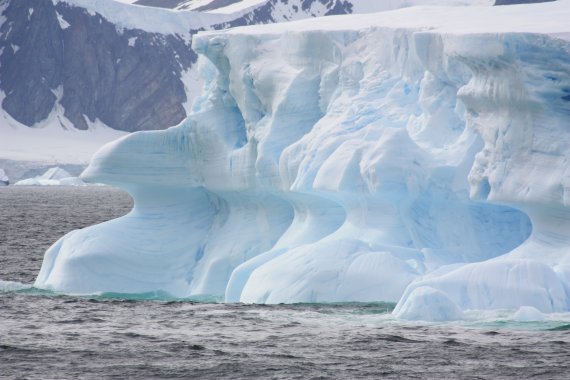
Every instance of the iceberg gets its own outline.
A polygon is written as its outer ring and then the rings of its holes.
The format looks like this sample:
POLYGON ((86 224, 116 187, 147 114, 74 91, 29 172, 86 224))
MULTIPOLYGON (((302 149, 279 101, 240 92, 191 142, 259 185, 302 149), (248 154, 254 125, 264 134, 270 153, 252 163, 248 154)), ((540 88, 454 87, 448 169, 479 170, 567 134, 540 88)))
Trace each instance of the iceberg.
POLYGON ((544 321, 545 317, 540 311, 533 307, 527 306, 521 306, 516 312, 513 316, 513 321, 524 322, 529 322, 544 321))
POLYGON ((546 3, 503 7, 414 7, 376 14, 343 16, 200 33, 193 40, 204 82, 203 92, 194 103, 191 115, 181 124, 168 130, 137 132, 106 145, 95 154, 81 179, 121 187, 134 197, 134 209, 124 217, 66 234, 47 251, 35 286, 68 293, 141 293, 161 291, 176 297, 222 294, 227 302, 266 303, 348 301, 397 301, 395 315, 405 319, 445 320, 462 318, 464 310, 534 308, 541 313, 570 311, 569 155, 570 75, 570 0, 546 3))
POLYGON ((18 181, 13 185, 17 186, 86 186, 86 183, 77 177, 72 176, 69 172, 59 167, 52 167, 47 170, 44 174, 31 178, 25 179, 18 181))
POLYGON ((3 169, 0 169, 0 186, 8 186, 10 182, 9 177, 8 177, 3 169))
MULTIPOLYGON (((463 317, 463 313, 459 306, 450 299, 445 293, 426 286, 415 288, 408 298, 406 304, 399 304, 393 313, 397 318, 405 320, 419 320, 435 322, 436 321, 442 321, 461 320, 463 317)), ((532 312, 527 315, 533 316, 532 312)))

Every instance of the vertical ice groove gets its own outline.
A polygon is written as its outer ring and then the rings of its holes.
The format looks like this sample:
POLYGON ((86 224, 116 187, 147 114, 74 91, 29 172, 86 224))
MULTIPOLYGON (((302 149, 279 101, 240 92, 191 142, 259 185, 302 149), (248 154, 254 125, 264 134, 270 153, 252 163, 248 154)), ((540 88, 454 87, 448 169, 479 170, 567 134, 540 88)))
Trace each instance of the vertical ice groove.
POLYGON ((562 83, 568 83, 570 71, 567 62, 570 57, 567 43, 538 34, 508 34, 484 38, 470 35, 471 43, 466 44, 465 38, 449 37, 447 50, 472 73, 469 81, 459 88, 458 95, 468 112, 467 127, 477 132, 484 142, 484 147, 475 157, 469 176, 472 198, 487 202, 510 205, 524 211, 530 218, 533 227, 529 239, 506 254, 492 260, 467 265, 443 275, 412 283, 400 302, 402 306, 396 312, 400 314, 414 303, 414 290, 426 286, 445 294, 464 309, 511 308, 530 306, 544 312, 568 311, 568 279, 569 263, 568 244, 569 212, 563 190, 568 182, 567 161, 570 136, 567 132, 567 113, 569 109, 560 98, 562 83), (469 50, 463 47, 475 45, 479 49, 469 50))

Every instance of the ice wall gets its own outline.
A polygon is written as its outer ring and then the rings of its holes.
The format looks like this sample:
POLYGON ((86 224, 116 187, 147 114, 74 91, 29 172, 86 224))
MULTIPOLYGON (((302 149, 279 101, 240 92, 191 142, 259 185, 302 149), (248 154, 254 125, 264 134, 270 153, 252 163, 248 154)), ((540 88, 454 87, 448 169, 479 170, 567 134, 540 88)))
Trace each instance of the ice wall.
POLYGON ((135 201, 135 209, 125 217, 68 234, 49 249, 35 286, 76 293, 108 292, 139 293, 158 291, 181 297, 204 294, 224 295, 229 302, 400 301, 396 313, 404 319, 430 314, 432 319, 457 318, 463 309, 516 308, 529 305, 545 312, 568 310, 569 271, 567 263, 568 231, 567 159, 570 76, 570 43, 560 38, 567 31, 568 1, 498 8, 415 8, 375 15, 332 17, 315 21, 243 28, 196 35, 192 46, 199 52, 205 87, 188 120, 170 130, 134 133, 99 150, 82 176, 84 180, 111 184, 129 191, 135 201), (435 310, 420 313, 430 304, 435 310))

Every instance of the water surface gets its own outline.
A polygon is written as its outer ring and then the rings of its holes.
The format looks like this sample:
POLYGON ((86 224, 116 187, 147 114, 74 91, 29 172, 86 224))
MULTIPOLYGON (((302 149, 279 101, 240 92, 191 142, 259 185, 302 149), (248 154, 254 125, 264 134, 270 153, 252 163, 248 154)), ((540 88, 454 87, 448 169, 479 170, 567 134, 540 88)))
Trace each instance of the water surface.
POLYGON ((84 188, 0 188, 0 335, 0 378, 55 379, 195 378, 218 379, 258 378, 263 379, 353 379, 357 378, 430 379, 519 379, 523 378, 568 379, 570 367, 570 326, 565 316, 543 323, 524 323, 509 321, 509 312, 491 314, 469 322, 438 324, 406 323, 394 320, 388 313, 394 305, 380 303, 352 304, 245 305, 186 300, 161 300, 127 299, 120 295, 81 297, 59 295, 31 288, 46 248, 66 232, 125 214, 133 205, 128 195, 107 187, 84 188))

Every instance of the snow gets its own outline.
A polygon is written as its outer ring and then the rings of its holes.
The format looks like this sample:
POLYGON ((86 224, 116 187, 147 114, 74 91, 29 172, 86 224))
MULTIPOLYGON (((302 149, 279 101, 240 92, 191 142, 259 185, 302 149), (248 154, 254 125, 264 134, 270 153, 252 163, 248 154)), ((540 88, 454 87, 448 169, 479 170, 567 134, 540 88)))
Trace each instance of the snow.
MULTIPOLYGON (((462 318, 475 311, 533 308, 544 314, 570 311, 570 229, 568 103, 570 43, 561 37, 569 33, 570 1, 565 1, 503 7, 414 7, 371 15, 355 15, 201 33, 194 37, 193 46, 199 53, 204 92, 194 102, 191 115, 178 126, 163 131, 137 132, 110 143, 96 153, 81 179, 121 187, 133 195, 135 209, 125 217, 69 233, 49 248, 35 286, 70 293, 143 293, 161 290, 175 297, 224 294, 227 302, 398 301, 394 315, 401 319, 436 321, 462 318)), ((534 314, 523 309, 519 318, 534 314)))
MULTIPOLYGON (((464 34, 519 33, 536 33, 553 35, 565 39, 570 39, 570 32, 565 18, 570 12, 570 6, 568 0, 557 0, 547 8, 542 3, 534 4, 511 5, 507 7, 473 6, 420 6, 403 8, 386 12, 352 15, 330 16, 318 20, 308 19, 291 22, 265 25, 256 25, 229 29, 223 32, 233 34, 280 34, 285 32, 354 30, 356 25, 359 30, 376 27, 399 28, 412 28, 423 29, 438 33, 459 35, 464 34)), ((218 34, 219 32, 213 31, 208 33, 218 34)))
POLYGON ((0 5, 0 26, 4 25, 2 24, 8 19, 3 15, 4 13, 4 12, 8 6, 8 3, 6 2, 1 2, 0 5))
MULTIPOLYGON (((255 8, 268 2, 265 0, 241 0, 241 1, 231 4, 225 7, 217 8, 210 11, 210 13, 225 14, 231 14, 239 12, 244 12, 255 8)), ((201 6, 205 5, 211 2, 211 0, 206 0, 201 6)))
MULTIPOLYGON (((49 116, 44 120, 30 128, 13 119, 6 111, 0 109, 0 160, 6 173, 13 173, 9 176, 14 180, 20 179, 18 175, 21 171, 20 166, 26 166, 30 169, 69 164, 86 166, 94 153, 103 145, 127 134, 126 132, 114 130, 99 122, 90 124, 90 128, 86 131, 75 129, 72 124, 64 115, 65 111, 59 102, 62 94, 61 88, 53 90, 58 100, 49 116)), ((4 93, 0 91, 0 105, 5 96, 4 93)))
POLYGON ((132 37, 128 39, 128 46, 134 47, 137 39, 139 37, 132 37))
MULTIPOLYGON (((353 0, 349 2, 353 5, 352 9, 352 13, 369 13, 385 11, 401 8, 422 5, 462 6, 473 5, 489 6, 494 4, 494 0, 384 0, 380 1, 376 0, 353 0)), ((208 11, 208 13, 229 14, 251 10, 268 3, 268 0, 243 0, 224 7, 218 8, 208 11)), ((280 1, 273 4, 275 12, 278 18, 289 13, 292 8, 291 5, 296 5, 300 10, 302 7, 302 0, 289 0, 286 2, 280 1)), ((212 2, 212 0, 196 0, 185 6, 185 9, 196 9, 212 2)), ((320 2, 316 2, 311 5, 309 13, 313 13, 319 15, 323 15, 325 6, 320 2)))
POLYGON ((60 25, 61 29, 66 29, 71 26, 70 25, 63 17, 60 13, 56 12, 58 21, 60 25))
POLYGON ((353 4, 352 12, 355 14, 380 12, 415 6, 492 6, 495 2, 495 0, 392 0, 372 1, 354 0, 350 2, 353 4))
POLYGON ((63 129, 55 118, 43 123, 44 127, 32 128, 21 126, 16 127, 4 122, 4 117, 0 121, 0 159, 9 160, 16 162, 36 162, 45 165, 72 164, 87 165, 91 157, 101 146, 126 134, 125 132, 117 131, 107 127, 94 130, 81 131, 74 129, 63 129))
POLYGON ((61 3, 66 3, 72 6, 84 8, 92 15, 99 14, 108 21, 116 25, 118 30, 125 29, 140 29, 148 32, 169 35, 178 35, 183 36, 188 34, 191 29, 207 28, 213 25, 230 21, 238 17, 242 13, 234 14, 219 14, 181 10, 173 10, 162 8, 149 7, 108 0, 52 0, 54 4, 61 3))

